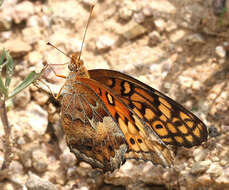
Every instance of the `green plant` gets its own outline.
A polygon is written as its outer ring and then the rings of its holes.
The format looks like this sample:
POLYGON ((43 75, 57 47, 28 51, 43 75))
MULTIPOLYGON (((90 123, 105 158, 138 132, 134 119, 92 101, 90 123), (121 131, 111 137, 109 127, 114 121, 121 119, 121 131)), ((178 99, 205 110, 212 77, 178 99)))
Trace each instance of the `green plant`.
POLYGON ((9 91, 9 87, 14 73, 14 65, 13 60, 9 53, 5 50, 2 50, 0 54, 0 116, 4 129, 5 134, 3 142, 4 142, 4 161, 2 167, 2 169, 6 169, 8 168, 11 161, 11 155, 12 153, 10 136, 11 132, 11 126, 8 119, 7 115, 7 111, 6 102, 15 96, 32 83, 38 80, 46 68, 46 65, 39 74, 33 71, 15 88, 11 91, 9 91))

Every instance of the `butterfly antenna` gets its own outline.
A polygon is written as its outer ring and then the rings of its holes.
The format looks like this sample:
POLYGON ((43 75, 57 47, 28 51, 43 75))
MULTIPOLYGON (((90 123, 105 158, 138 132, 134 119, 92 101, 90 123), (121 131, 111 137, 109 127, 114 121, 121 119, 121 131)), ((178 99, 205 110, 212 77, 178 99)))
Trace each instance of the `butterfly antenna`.
POLYGON ((53 47, 66 56, 71 59, 73 59, 71 57, 58 48, 49 42, 46 44, 52 47, 53 47))
POLYGON ((79 61, 82 53, 83 46, 86 36, 87 31, 91 18, 93 10, 95 5, 91 5, 90 9, 90 13, 87 24, 85 30, 82 42, 81 49, 80 49, 78 61, 79 61))

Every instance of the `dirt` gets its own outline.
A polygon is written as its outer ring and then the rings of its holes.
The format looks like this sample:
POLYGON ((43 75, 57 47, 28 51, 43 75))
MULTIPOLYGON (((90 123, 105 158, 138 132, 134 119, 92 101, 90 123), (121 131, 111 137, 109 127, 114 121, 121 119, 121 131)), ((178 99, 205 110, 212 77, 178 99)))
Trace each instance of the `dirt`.
MULTIPOLYGON (((127 189, 180 189, 184 190, 213 189, 229 189, 229 150, 228 145, 229 123, 228 116, 229 112, 228 61, 229 42, 228 15, 229 2, 225 3, 226 8, 214 7, 211 0, 202 1, 198 0, 159 0, 138 1, 132 0, 98 0, 95 5, 83 45, 82 58, 88 69, 110 69, 123 72, 136 78, 167 95, 181 104, 198 116, 207 126, 210 134, 208 141, 197 147, 189 149, 173 147, 175 158, 175 165, 171 168, 156 166, 151 163, 132 160, 127 162, 119 169, 111 173, 103 174, 100 170, 94 169, 88 164, 83 162, 78 163, 74 155, 69 152, 60 123, 60 103, 54 99, 51 95, 32 85, 9 102, 8 115, 12 130, 11 139, 13 148, 12 159, 9 170, 0 176, 0 189, 6 190, 23 189, 101 189, 105 190, 112 189, 116 190, 127 189)), ((71 0, 65 1, 54 0, 50 1, 15 1, 4 1, 0 10, 0 48, 7 48, 14 59, 15 71, 12 81, 11 88, 17 85, 33 70, 40 71, 45 61, 49 64, 57 64, 52 66, 58 74, 67 75, 67 69, 66 65, 57 66, 69 62, 69 57, 72 53, 80 50, 82 46, 82 41, 89 15, 90 5, 94 2, 89 0, 75 1, 71 0), (65 53, 61 53, 51 46, 45 45, 48 41, 65 53)), ((50 71, 41 79, 56 85, 60 88, 64 81, 56 76, 50 71)), ((3 145, 4 131, 0 122, 0 166, 3 162, 3 145)))

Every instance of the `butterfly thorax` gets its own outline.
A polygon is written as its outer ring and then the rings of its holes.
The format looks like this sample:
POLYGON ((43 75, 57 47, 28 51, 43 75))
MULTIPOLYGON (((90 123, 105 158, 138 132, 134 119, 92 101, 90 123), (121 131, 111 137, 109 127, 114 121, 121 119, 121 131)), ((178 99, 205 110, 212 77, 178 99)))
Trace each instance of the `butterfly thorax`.
POLYGON ((78 54, 77 52, 72 54, 71 61, 68 66, 70 72, 69 73, 66 79, 65 84, 63 90, 63 97, 65 93, 66 94, 71 94, 77 91, 78 87, 74 86, 78 83, 78 79, 81 78, 90 78, 89 73, 85 66, 84 67, 84 63, 79 57, 79 52, 78 54))

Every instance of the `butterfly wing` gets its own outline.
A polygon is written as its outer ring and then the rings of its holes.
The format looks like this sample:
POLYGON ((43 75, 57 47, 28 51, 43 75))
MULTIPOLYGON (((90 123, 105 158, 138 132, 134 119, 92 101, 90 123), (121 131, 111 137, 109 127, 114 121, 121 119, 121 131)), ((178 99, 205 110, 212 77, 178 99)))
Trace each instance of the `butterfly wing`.
POLYGON ((157 135, 148 124, 141 119, 137 113, 130 108, 128 104, 123 101, 117 96, 108 88, 104 85, 92 79, 86 78, 77 78, 77 81, 81 83, 86 85, 92 89, 101 100, 104 104, 116 123, 117 123, 125 137, 125 139, 128 145, 128 149, 125 154, 125 158, 128 159, 134 158, 137 159, 149 160, 156 164, 160 164, 164 166, 168 166, 172 165, 173 160, 173 156, 172 156, 170 151, 157 135))
POLYGON ((135 114, 145 122, 147 126, 153 130, 160 138, 165 144, 169 144, 178 146, 191 147, 196 145, 200 145, 202 142, 207 140, 208 133, 207 128, 201 120, 192 113, 176 102, 170 98, 158 91, 135 79, 129 76, 119 72, 110 70, 104 70, 89 70, 90 77, 100 83, 105 85, 115 93, 117 97, 121 100, 133 110, 135 114))
POLYGON ((78 160, 85 161, 89 163, 94 167, 103 169, 105 171, 112 171, 117 168, 121 165, 124 159, 124 155, 127 150, 127 147, 123 133, 114 121, 112 117, 100 99, 93 90, 81 83, 74 83, 66 81, 63 92, 61 111, 62 126, 65 132, 66 137, 66 141, 70 149, 76 156, 78 160))

